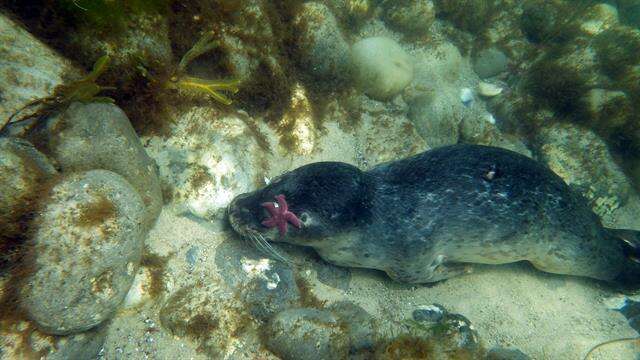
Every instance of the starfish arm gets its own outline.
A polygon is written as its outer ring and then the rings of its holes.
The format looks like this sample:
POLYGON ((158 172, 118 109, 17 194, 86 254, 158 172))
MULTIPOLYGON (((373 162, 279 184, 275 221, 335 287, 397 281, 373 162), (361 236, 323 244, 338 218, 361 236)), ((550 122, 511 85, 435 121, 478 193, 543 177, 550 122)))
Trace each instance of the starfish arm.
POLYGON ((287 212, 286 214, 285 212, 285 217, 286 221, 290 223, 296 227, 297 228, 301 228, 302 224, 298 217, 293 213, 291 212, 287 212))
POLYGON ((262 220, 262 225, 267 227, 271 228, 277 225, 278 224, 275 218, 270 218, 263 221, 262 220))
POLYGON ((275 196, 275 198, 279 206, 279 209, 281 213, 285 213, 288 212, 288 204, 287 204, 285 196, 282 194, 275 196))
POLYGON ((286 221, 282 221, 277 224, 279 232, 281 237, 283 237, 286 235, 287 229, 287 223, 286 221))

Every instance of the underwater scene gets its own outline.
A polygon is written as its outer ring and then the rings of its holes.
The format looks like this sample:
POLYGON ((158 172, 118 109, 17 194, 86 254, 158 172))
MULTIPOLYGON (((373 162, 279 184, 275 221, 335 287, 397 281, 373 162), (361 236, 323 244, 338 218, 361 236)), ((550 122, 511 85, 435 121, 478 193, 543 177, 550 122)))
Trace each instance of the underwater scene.
POLYGON ((0 0, 0 359, 61 359, 416 360, 640 360, 640 0, 0 0))

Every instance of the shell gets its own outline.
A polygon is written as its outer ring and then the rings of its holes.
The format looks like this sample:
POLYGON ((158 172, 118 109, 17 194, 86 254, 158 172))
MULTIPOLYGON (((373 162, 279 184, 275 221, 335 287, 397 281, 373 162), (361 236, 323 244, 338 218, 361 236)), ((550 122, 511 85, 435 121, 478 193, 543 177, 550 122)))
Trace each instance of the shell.
POLYGON ((503 88, 497 85, 490 83, 484 82, 480 82, 478 86, 478 93, 483 96, 487 97, 491 97, 499 95, 503 90, 503 88))

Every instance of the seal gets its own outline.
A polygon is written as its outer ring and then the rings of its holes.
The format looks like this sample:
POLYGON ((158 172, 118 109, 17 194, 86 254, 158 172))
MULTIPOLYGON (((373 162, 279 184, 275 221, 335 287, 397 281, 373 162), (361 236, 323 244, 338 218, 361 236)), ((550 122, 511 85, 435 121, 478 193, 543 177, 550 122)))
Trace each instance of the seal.
POLYGON ((588 277, 608 281, 638 282, 640 271, 638 260, 639 231, 604 228, 583 197, 573 190, 557 175, 540 163, 520 154, 500 148, 477 145, 453 145, 434 149, 405 159, 378 165, 367 172, 342 162, 321 162, 308 164, 275 178, 269 185, 256 191, 237 196, 228 206, 228 219, 233 229, 269 253, 275 253, 268 241, 283 242, 314 248, 323 259, 338 266, 370 268, 384 271, 394 280, 409 283, 435 282, 468 272, 472 264, 501 264, 527 260, 537 269, 552 273, 588 277))

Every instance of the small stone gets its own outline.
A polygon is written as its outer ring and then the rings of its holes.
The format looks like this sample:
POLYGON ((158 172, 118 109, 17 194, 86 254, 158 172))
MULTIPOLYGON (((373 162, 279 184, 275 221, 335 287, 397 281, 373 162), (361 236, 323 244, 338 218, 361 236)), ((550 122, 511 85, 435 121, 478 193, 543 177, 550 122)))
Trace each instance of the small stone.
POLYGON ((146 210, 143 222, 147 231, 154 224, 162 206, 162 196, 155 163, 148 156, 126 115, 118 106, 106 103, 72 103, 67 110, 42 122, 28 137, 35 145, 58 163, 63 173, 96 169, 110 170, 125 178, 139 193, 144 203, 146 210))
POLYGON ((349 75, 349 46, 343 36, 336 20, 330 9, 326 5, 316 2, 306 2, 301 7, 294 20, 294 25, 297 30, 297 49, 301 68, 315 76, 327 80, 345 80, 349 75))
POLYGON ((495 347, 490 349, 485 359, 486 360, 530 360, 531 358, 518 349, 512 349, 500 347, 495 347))
POLYGON ((470 106, 474 99, 474 93, 472 89, 468 88, 462 88, 460 91, 460 100, 466 107, 470 106))
POLYGON ((327 311, 308 308, 295 308, 279 312, 268 324, 266 330, 266 345, 269 350, 284 360, 304 359, 315 360, 342 359, 346 358, 349 350, 348 341, 340 324, 334 315, 327 311))
POLYGON ((508 67, 508 57, 500 50, 496 48, 490 48, 479 51, 476 55, 473 64, 474 71, 475 71, 481 79, 490 78, 506 71, 508 67))
POLYGON ((436 304, 425 306, 417 309, 412 312, 412 316, 415 321, 424 322, 438 322, 442 320, 447 313, 446 309, 440 305, 436 304))
POLYGON ((51 189, 33 226, 33 260, 34 272, 27 276, 19 292, 21 306, 43 332, 58 335, 65 335, 89 330, 110 318, 121 304, 132 282, 142 254, 144 232, 141 226, 144 215, 144 208, 140 196, 123 177, 107 170, 94 170, 70 175, 64 178, 51 189))
POLYGON ((484 82, 480 82, 478 86, 478 93, 483 96, 486 97, 493 97, 498 95, 503 92, 503 88, 497 85, 490 83, 484 82))
POLYGON ((371 37, 359 41, 352 46, 352 60, 357 84, 366 94, 373 99, 381 101, 386 101, 391 99, 403 90, 411 81, 413 77, 413 60, 396 41, 383 37, 371 37))

